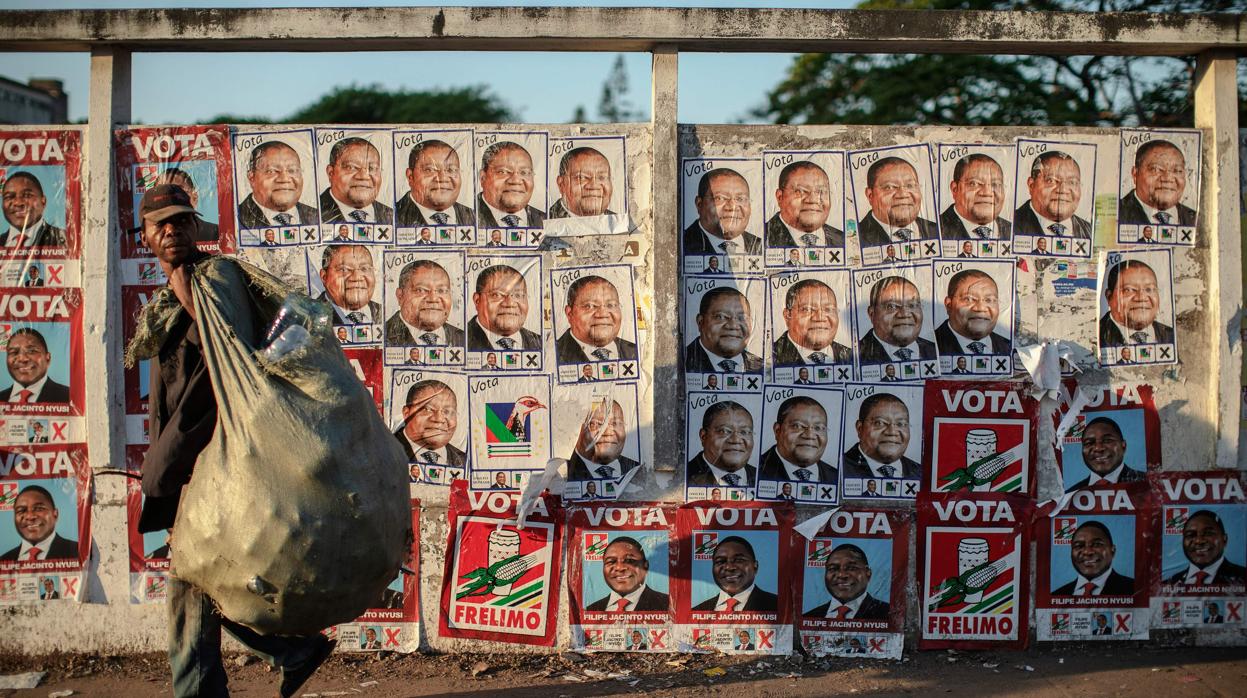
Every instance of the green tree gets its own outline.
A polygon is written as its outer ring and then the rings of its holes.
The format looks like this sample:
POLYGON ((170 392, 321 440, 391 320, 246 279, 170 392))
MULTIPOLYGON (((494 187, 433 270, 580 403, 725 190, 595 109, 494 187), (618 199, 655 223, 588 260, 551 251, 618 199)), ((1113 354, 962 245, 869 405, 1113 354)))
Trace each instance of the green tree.
MULTIPOLYGON (((795 58, 785 78, 772 90, 754 115, 781 123, 846 123, 985 125, 1073 125, 1106 126, 1129 125, 1174 126, 1192 124, 1194 59, 1116 56, 1063 56, 891 55, 825 54, 807 53, 795 58)), ((1247 0, 1163 0, 1145 3, 1140 0, 864 0, 857 7, 867 9, 1070 11, 1241 12, 1247 7, 1247 0)), ((1247 86, 1244 74, 1240 69, 1240 86, 1247 86)))
POLYGON ((616 123, 636 121, 640 118, 640 112, 635 109, 627 97, 630 89, 623 55, 619 54, 616 59, 603 85, 598 109, 599 117, 603 122, 616 123))
POLYGON ((203 123, 336 124, 371 123, 379 124, 436 123, 496 123, 517 120, 518 116, 503 102, 482 85, 449 89, 388 91, 378 84, 367 86, 337 87, 307 106, 282 119, 272 120, 262 117, 243 117, 227 114, 219 115, 203 123))

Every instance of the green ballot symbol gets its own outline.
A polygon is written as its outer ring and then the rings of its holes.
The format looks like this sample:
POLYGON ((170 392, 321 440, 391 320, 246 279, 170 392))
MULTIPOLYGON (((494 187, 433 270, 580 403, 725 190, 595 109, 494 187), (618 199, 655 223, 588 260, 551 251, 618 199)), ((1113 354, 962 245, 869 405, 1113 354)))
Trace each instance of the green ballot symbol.
MULTIPOLYGON (((997 452, 997 433, 991 429, 980 428, 967 431, 965 438, 966 443, 965 456, 967 465, 941 477, 941 491, 969 490, 974 491, 989 491, 995 489, 1007 491, 1018 487, 993 487, 996 480, 1016 459, 1011 450, 1004 453, 997 452)), ((1017 486, 1021 483, 1011 483, 1017 486)))
POLYGON ((982 538, 964 538, 959 542, 957 550, 959 574, 946 579, 938 585, 929 605, 929 610, 933 611, 939 608, 966 603, 976 603, 982 600, 982 594, 1010 565, 1007 557, 993 561, 988 558, 990 548, 987 540, 982 538))
POLYGON ((497 588, 509 588, 524 575, 529 568, 529 561, 520 555, 514 555, 485 567, 480 567, 463 575, 463 579, 468 581, 460 587, 461 591, 456 595, 456 599, 462 599, 469 596, 487 595, 497 588))

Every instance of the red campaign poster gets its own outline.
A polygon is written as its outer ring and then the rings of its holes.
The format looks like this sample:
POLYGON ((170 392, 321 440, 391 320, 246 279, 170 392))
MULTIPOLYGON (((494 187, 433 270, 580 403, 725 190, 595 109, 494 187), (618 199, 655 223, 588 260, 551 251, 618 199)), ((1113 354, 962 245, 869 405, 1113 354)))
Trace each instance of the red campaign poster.
POLYGON ((384 388, 384 374, 381 349, 377 347, 344 347, 343 351, 348 361, 355 371, 357 376, 373 397, 379 412, 383 414, 384 388))
POLYGON ((85 586, 85 569, 91 548, 91 476, 85 445, 35 446, 0 449, 0 574, 0 604, 49 601, 60 599, 80 599, 85 586))
POLYGON ((1038 402, 1027 394, 1023 383, 1010 381, 985 382, 976 381, 931 380, 926 382, 924 397, 925 441, 924 463, 927 469, 923 490, 930 492, 1003 492, 1034 496, 1037 449, 1034 436, 1037 431, 1038 402))
POLYGON ((20 444, 66 444, 86 441, 83 420, 84 391, 83 377, 82 292, 78 289, 58 290, 25 290, 0 293, 0 347, 7 352, 7 371, 0 373, 0 418, 4 419, 0 432, 0 446, 12 446, 20 444))
POLYGON ((1036 589, 1035 593, 1037 636, 1040 641, 1149 639, 1150 554, 1155 544, 1155 501, 1145 482, 1077 491, 1069 497, 1046 503, 1036 513, 1033 530, 1037 549, 1036 589))
MULTIPOLYGON (((147 401, 149 393, 150 367, 150 360, 141 360, 132 368, 124 368, 124 381, 125 411, 126 415, 146 415, 148 411, 147 401)), ((135 332, 137 318, 142 309, 156 293, 157 288, 150 286, 134 286, 122 285, 122 323, 124 346, 128 346, 135 332)))
POLYGON ((1121 384, 1087 390, 1088 402, 1074 418, 1059 445, 1058 456, 1062 477, 1062 487, 1065 492, 1101 484, 1145 482, 1147 472, 1161 468, 1160 419, 1154 402, 1152 386, 1144 384, 1121 384))
POLYGON ((420 500, 412 498, 412 525, 414 536, 409 556, 403 563, 410 573, 401 571, 383 592, 376 606, 369 609, 352 623, 340 624, 329 629, 327 634, 338 639, 338 651, 345 652, 390 651, 409 653, 417 651, 420 645, 420 606, 419 602, 420 568, 420 500))
POLYGON ((79 259, 81 246, 82 188, 81 154, 82 131, 78 130, 1 130, 0 135, 0 187, 3 193, 3 219, 0 223, 0 258, 5 262, 25 260, 33 265, 35 275, 21 285, 38 286, 42 266, 35 260, 54 259, 79 259))
POLYGON ((214 252, 232 252, 236 249, 233 200, 233 167, 228 126, 174 126, 170 127, 121 129, 114 132, 116 165, 114 171, 118 200, 118 227, 127 233, 123 238, 121 253, 123 258, 139 258, 151 256, 141 241, 140 203, 147 190, 162 184, 174 184, 184 189, 191 198, 191 204, 199 213, 194 240, 202 250, 214 252))
POLYGON ((982 493, 970 498, 960 493, 924 493, 917 500, 919 534, 918 544, 922 617, 919 649, 1023 649, 1028 641, 1029 593, 1029 526, 1033 503, 1020 495, 982 493))
MULTIPOLYGON (((141 480, 137 478, 127 478, 126 486, 127 498, 127 531, 129 547, 130 601, 134 604, 163 602, 166 597, 170 554, 167 532, 163 530, 145 533, 138 532, 138 524, 144 501, 141 489, 141 480)), ((126 447, 126 471, 139 475, 147 445, 130 444, 126 447)))
POLYGON ((1247 500, 1244 496, 1244 475, 1241 471, 1221 470, 1217 471, 1151 474, 1152 487, 1161 500, 1160 546, 1153 546, 1152 628, 1159 629, 1202 627, 1247 629, 1247 570, 1247 500))
POLYGON ((438 626, 441 636, 547 646, 553 646, 555 640, 563 521, 560 498, 550 495, 540 497, 522 529, 518 524, 516 509, 520 496, 519 492, 469 491, 465 480, 453 481, 449 501, 449 529, 438 626))
POLYGON ((808 654, 819 655, 901 659, 903 649, 912 514, 906 511, 866 509, 841 509, 833 514, 814 539, 796 538, 803 547, 802 578, 796 603, 801 644, 808 654))
POLYGON ((675 652, 674 630, 671 599, 675 552, 677 505, 639 502, 626 504, 588 504, 568 508, 568 561, 567 574, 570 605, 569 617, 572 648, 585 650, 675 652))
POLYGON ((676 633, 679 651, 711 651, 787 655, 791 652, 796 559, 799 553, 793 541, 794 509, 792 503, 739 503, 700 501, 680 506, 677 519, 678 550, 674 590, 676 633))

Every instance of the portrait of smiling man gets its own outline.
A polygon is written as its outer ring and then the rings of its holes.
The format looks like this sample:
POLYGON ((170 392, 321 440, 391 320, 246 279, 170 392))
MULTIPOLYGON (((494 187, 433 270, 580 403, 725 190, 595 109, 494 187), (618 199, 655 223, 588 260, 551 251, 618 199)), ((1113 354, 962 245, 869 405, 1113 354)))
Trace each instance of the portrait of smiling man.
POLYGON ((537 350, 541 348, 541 337, 524 327, 529 307, 526 279, 520 272, 508 265, 494 265, 481 271, 477 277, 472 301, 478 313, 467 324, 467 347, 469 351, 486 351, 537 350))
MULTIPOLYGON (((439 139, 428 139, 416 144, 409 153, 405 175, 409 190, 397 202, 397 226, 449 225, 475 225, 476 220, 475 213, 471 208, 458 202, 464 174, 461 169, 459 156, 451 145, 439 139)), ((471 182, 471 172, 467 177, 471 182)))
POLYGON ((1069 487, 1067 491, 1074 490, 1102 483, 1108 484, 1142 482, 1147 478, 1143 470, 1132 468, 1125 463, 1128 445, 1117 422, 1107 417, 1097 417, 1088 421, 1084 427, 1081 439, 1081 451, 1083 462, 1091 472, 1089 476, 1069 487))
POLYGON ((402 410, 403 422, 394 434, 412 462, 458 467, 465 466, 465 453, 451 444, 457 428, 458 418, 458 403, 456 395, 449 386, 439 380, 427 379, 416 383, 407 391, 406 400, 402 410))
POLYGON ((539 228, 544 224, 545 212, 530 205, 533 194, 536 173, 531 155, 522 145, 511 141, 500 141, 489 146, 482 155, 480 176, 481 192, 478 196, 477 209, 480 226, 518 228, 524 227, 539 228))
POLYGON ((1146 263, 1137 259, 1125 259, 1108 269, 1103 286, 1104 300, 1108 310, 1099 320, 1099 344, 1100 348, 1130 345, 1174 342, 1174 332, 1172 327, 1156 320, 1161 304, 1160 286, 1155 271, 1146 263))
POLYGON ((987 272, 976 269, 965 269, 954 274, 949 280, 944 305, 948 318, 935 329, 936 342, 940 356, 979 355, 987 354, 1008 355, 1012 353, 1011 342, 995 331, 1001 308, 998 285, 987 272))
POLYGON ((683 232, 683 255, 747 254, 752 255, 762 255, 762 241, 759 236, 747 231, 752 212, 750 187, 744 176, 731 168, 717 168, 704 173, 699 180, 694 202, 698 216, 683 232))
POLYGON ((405 346, 416 344, 430 346, 462 346, 465 339, 465 331, 447 322, 453 307, 453 291, 448 272, 439 264, 431 260, 419 259, 405 265, 400 272, 395 293, 399 308, 385 323, 386 345, 405 346))
POLYGON ((759 373, 762 369, 762 358, 746 350, 753 331, 752 315, 748 299, 741 291, 730 287, 719 287, 706 292, 700 299, 699 310, 695 318, 699 334, 685 349, 685 371, 691 373, 725 372, 730 373, 759 373))
POLYGON ((778 211, 766 223, 767 245, 773 247, 843 247, 846 242, 843 231, 827 223, 832 207, 832 194, 829 179, 824 169, 812 161, 802 160, 787 164, 780 172, 775 198, 778 211))
POLYGON ((760 479, 784 482, 806 482, 815 481, 826 484, 839 483, 839 469, 822 460, 828 441, 828 419, 826 409, 813 398, 801 394, 787 399, 780 405, 772 428, 776 443, 762 455, 760 479))
POLYGON ((1091 596, 1130 595, 1134 593, 1134 579, 1118 573, 1112 567, 1117 550, 1110 531, 1102 522, 1091 520, 1082 523, 1077 527, 1070 542, 1071 563, 1076 573, 1076 578, 1052 591, 1053 595, 1091 596))
POLYGON ((320 275, 324 290, 316 299, 329 302, 334 309, 334 325, 367 324, 378 322, 381 316, 381 305, 372 299, 376 285, 374 260, 367 247, 363 245, 335 245, 326 246, 322 255, 320 275))
POLYGON ((635 343, 619 337, 624 311, 632 312, 621 303, 617 287, 605 278, 595 275, 586 275, 576 280, 568 287, 564 311, 569 327, 556 341, 556 356, 560 364, 583 363, 592 361, 635 360, 637 356, 637 348, 635 343))
MULTIPOLYGON (((1244 585, 1247 570, 1244 566, 1230 561, 1225 554, 1228 538, 1223 520, 1211 510, 1203 509, 1189 514, 1183 527, 1182 546, 1188 565, 1178 572, 1165 580, 1165 584, 1177 584, 1189 586, 1222 585, 1244 585)), ((1240 542, 1238 550, 1242 549, 1240 542)))
POLYGON ((653 589, 646 584, 649 568, 649 562, 643 549, 636 539, 626 536, 616 536, 603 552, 602 565, 603 578, 610 591, 608 595, 585 606, 585 611, 603 611, 612 613, 635 612, 664 612, 670 610, 669 595, 653 589))
POLYGON ((698 435, 702 449, 686 466, 686 481, 689 486, 708 486, 723 485, 735 487, 750 487, 756 483, 757 467, 749 462, 753 455, 755 433, 753 417, 743 405, 731 400, 725 400, 710 406, 704 413, 698 435))
POLYGON ((381 192, 383 174, 380 154, 377 148, 364 137, 347 137, 336 142, 331 149, 326 170, 329 186, 320 194, 320 205, 323 223, 332 224, 345 222, 389 224, 393 222, 393 209, 377 200, 381 192))
POLYGON ((787 330, 772 344, 772 361, 775 366, 790 366, 852 363, 851 348, 834 341, 840 325, 840 311, 836 294, 826 283, 817 279, 808 278, 791 285, 785 294, 783 318, 787 330))
POLYGON ((53 380, 47 374, 52 358, 44 335, 32 327, 20 327, 10 333, 6 354, 6 366, 13 384, 0 392, 0 401, 14 404, 65 403, 70 401, 69 387, 53 380))
POLYGON ((59 559, 77 559, 79 554, 78 541, 62 537, 55 532, 59 512, 49 491, 40 485, 28 485, 19 492, 13 501, 14 526, 21 540, 19 545, 0 555, 0 560, 26 562, 59 559))
POLYGON ((1011 223, 1000 216, 1005 200, 1003 171, 995 159, 983 153, 974 153, 958 160, 954 167, 950 186, 953 202, 940 216, 942 239, 947 240, 1010 240, 1012 236, 1011 223))
POLYGON ((832 549, 825 562, 824 586, 833 597, 827 603, 815 607, 803 614, 807 617, 828 618, 834 620, 887 620, 891 604, 876 598, 866 591, 873 575, 866 553, 858 546, 851 543, 841 543, 832 549))
POLYGON ((1041 154, 1033 160, 1026 183, 1030 198, 1015 210, 1013 221, 1016 233, 1024 235, 1041 235, 1090 239, 1091 223, 1076 215, 1081 199, 1081 170, 1077 161, 1068 153, 1056 149, 1041 154))
POLYGON ((745 538, 738 536, 726 536, 717 543, 712 556, 712 570, 713 580, 719 589, 719 593, 694 606, 692 610, 725 613, 753 611, 758 612, 768 612, 777 610, 778 600, 776 594, 757 587, 755 583, 759 565, 753 546, 745 538))
POLYGON ((293 147, 281 141, 265 141, 251 150, 246 176, 251 192, 239 205, 239 220, 243 228, 257 228, 320 223, 319 213, 314 207, 301 203, 304 183, 303 179, 304 173, 300 156, 293 147))
POLYGON ((911 423, 909 409, 900 398, 892 394, 879 392, 865 399, 859 407, 859 414, 854 426, 859 442, 843 454, 844 478, 872 479, 885 478, 921 478, 921 467, 917 462, 905 456, 911 437, 911 423))
POLYGON ((915 360, 936 359, 936 344, 919 336, 923 326, 924 314, 923 302, 918 287, 912 282, 902 276, 888 276, 875 283, 870 290, 867 315, 872 327, 859 341, 861 363, 879 363, 915 360))
POLYGON ((917 170, 910 162, 900 157, 888 156, 880 159, 871 165, 867 172, 865 196, 871 210, 858 222, 862 246, 878 246, 921 239, 937 239, 939 235, 937 223, 921 217, 924 197, 923 189, 917 170))
POLYGON ((1140 145, 1136 151, 1133 165, 1130 172, 1135 187, 1119 201, 1118 223, 1122 225, 1140 225, 1151 224, 1193 226, 1196 222, 1196 211, 1181 203, 1187 184, 1187 174, 1185 158, 1181 149, 1168 140, 1156 139, 1140 145))
POLYGON ((45 219, 47 200, 42 184, 36 176, 28 172, 19 171, 8 174, 3 180, 3 186, 0 190, 0 205, 8 228, 0 236, 0 247, 18 249, 37 247, 66 245, 65 231, 45 219))
MULTIPOLYGON (((605 399, 595 401, 587 413, 580 427, 572 456, 568 460, 568 481, 586 481, 596 479, 606 479, 617 481, 625 475, 640 466, 639 462, 621 454, 627 442, 628 430, 623 409, 618 401, 610 400, 609 411, 605 399)), ((629 482, 629 488, 643 485, 640 479, 645 473, 641 472, 629 482)))
POLYGON ((609 215, 616 213, 609 208, 613 191, 613 186, 610 161, 599 151, 591 147, 584 146, 571 149, 561 158, 556 183, 561 197, 549 208, 549 219, 609 215))

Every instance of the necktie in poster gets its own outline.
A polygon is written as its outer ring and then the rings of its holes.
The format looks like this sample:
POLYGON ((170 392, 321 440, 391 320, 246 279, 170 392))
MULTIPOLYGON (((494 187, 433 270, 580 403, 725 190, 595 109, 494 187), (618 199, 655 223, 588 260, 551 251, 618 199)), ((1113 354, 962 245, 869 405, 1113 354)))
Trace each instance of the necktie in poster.
POLYGON ((795 582, 790 575, 795 568, 792 535, 795 513, 791 504, 717 503, 703 501, 684 505, 678 511, 677 530, 679 544, 675 593, 676 632, 680 650, 789 655, 792 645, 792 610, 795 582))
POLYGON ((1003 492, 1033 495, 1035 491, 1035 468, 1037 449, 1033 436, 1037 430, 1038 401, 1029 395, 1021 382, 992 382, 942 380, 926 382, 924 401, 927 439, 924 460, 929 466, 924 489, 933 492, 1003 492))
POLYGON ((1033 506, 1030 500, 1016 495, 981 493, 970 498, 960 493, 921 494, 918 500, 919 552, 921 623, 919 649, 1024 649, 1028 639, 1029 595, 1029 523, 1033 506))
POLYGON ((1161 500, 1161 539, 1154 571, 1159 580, 1152 593, 1152 627, 1157 629, 1225 627, 1243 628, 1247 598, 1247 572, 1244 567, 1247 554, 1247 500, 1244 496, 1243 474, 1238 471, 1214 471, 1197 473, 1163 473, 1152 482, 1161 500))
POLYGON ((901 659, 904 645, 904 620, 906 608, 911 515, 902 511, 840 509, 833 514, 814 539, 797 539, 804 549, 800 593, 795 605, 800 611, 798 622, 802 648, 812 655, 901 659))
POLYGON ((1037 638, 1042 641, 1063 641, 1148 639, 1149 619, 1148 599, 1151 563, 1147 553, 1155 544, 1155 502, 1144 482, 1079 491, 1068 497, 1044 504, 1035 518, 1034 534, 1037 545, 1036 606, 1037 638))
POLYGON ((639 503, 629 506, 603 504, 574 506, 568 510, 568 584, 570 607, 571 644, 574 649, 606 651, 654 652, 675 651, 671 593, 677 508, 674 504, 639 503))
POLYGON ((1152 386, 1144 384, 1121 384, 1096 388, 1080 388, 1072 381, 1065 381, 1071 396, 1079 389, 1088 395, 1088 402, 1074 418, 1060 443, 1057 459, 1061 466, 1063 491, 1070 491, 1100 484, 1143 482, 1149 470, 1158 470, 1161 466, 1161 432, 1159 415, 1154 402, 1152 386))
POLYGON ((455 481, 451 487, 449 503, 449 529, 439 617, 439 631, 442 636, 553 647, 556 629, 563 521, 560 499, 553 496, 539 497, 521 529, 516 510, 520 495, 515 492, 470 492, 465 481, 455 481))

